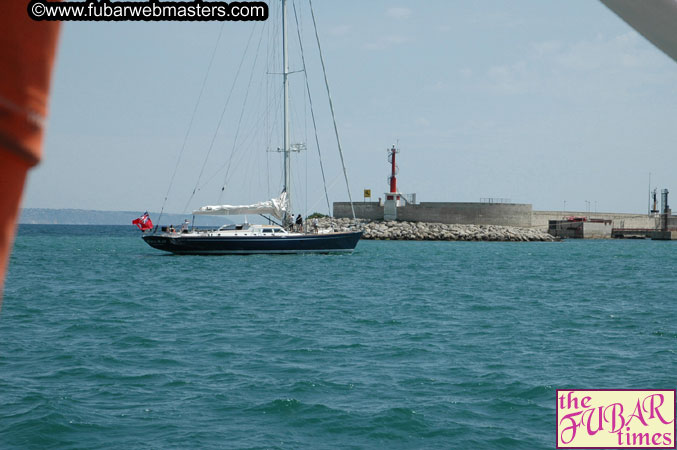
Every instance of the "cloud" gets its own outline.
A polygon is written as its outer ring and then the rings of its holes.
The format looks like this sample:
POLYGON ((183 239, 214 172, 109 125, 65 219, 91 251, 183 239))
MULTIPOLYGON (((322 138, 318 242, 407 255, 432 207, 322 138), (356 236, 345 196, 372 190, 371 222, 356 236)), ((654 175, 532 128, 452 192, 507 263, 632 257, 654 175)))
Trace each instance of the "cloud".
POLYGON ((464 78, 470 78, 473 74, 473 70, 467 67, 464 67, 458 71, 459 75, 460 75, 464 78))
POLYGON ((566 47, 557 41, 549 41, 532 44, 532 48, 537 57, 542 57, 563 69, 576 71, 611 70, 622 70, 630 68, 653 66, 660 64, 661 54, 653 48, 644 45, 643 39, 634 30, 623 34, 612 37, 607 37, 600 35, 593 39, 574 43, 566 47))
POLYGON ((605 92, 613 92, 627 90, 636 90, 636 86, 646 86, 650 84, 664 84, 671 75, 665 71, 669 66, 670 61, 654 48, 647 45, 637 33, 632 31, 614 36, 600 36, 567 44, 559 41, 532 42, 519 60, 491 66, 484 74, 480 83, 486 90, 503 95, 537 94, 557 92, 561 96, 571 98, 575 96, 582 98, 592 95, 598 96, 605 92))
POLYGON ((393 46, 401 45, 407 43, 411 41, 411 39, 405 36, 397 35, 390 35, 386 36, 382 36, 376 41, 365 44, 364 47, 369 50, 383 50, 393 46))
POLYGON ((489 82, 493 91, 504 94, 521 94, 529 91, 530 85, 530 77, 528 72, 526 63, 522 60, 513 64, 507 65, 494 66, 489 69, 488 74, 489 82))
POLYGON ((429 85, 428 85, 424 88, 428 91, 437 92, 445 92, 449 91, 450 87, 450 86, 447 82, 439 80, 433 84, 429 85))
POLYGON ((386 13, 387 17, 398 19, 406 19, 411 16, 412 12, 409 8, 401 7, 394 7, 387 9, 386 13))
POLYGON ((541 42, 536 42, 531 44, 531 47, 536 56, 545 57, 550 55, 555 54, 561 50, 563 46, 561 42, 557 41, 545 41, 541 42))
POLYGON ((526 19, 516 14, 503 11, 494 10, 492 11, 480 8, 478 12, 470 15, 464 19, 467 23, 492 29, 505 28, 523 28, 527 23, 526 19))

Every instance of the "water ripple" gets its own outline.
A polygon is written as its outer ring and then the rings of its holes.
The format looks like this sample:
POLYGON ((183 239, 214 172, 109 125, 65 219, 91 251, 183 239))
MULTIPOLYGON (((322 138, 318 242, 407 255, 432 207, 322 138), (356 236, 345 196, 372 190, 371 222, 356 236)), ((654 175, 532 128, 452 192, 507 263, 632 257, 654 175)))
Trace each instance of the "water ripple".
POLYGON ((446 448, 552 448, 555 389, 571 387, 673 388, 677 382, 677 304, 671 296, 677 287, 672 271, 677 262, 673 247, 651 242, 492 243, 488 242, 361 242, 353 256, 322 255, 267 257, 166 257, 145 246, 131 227, 22 227, 11 261, 0 325, 0 437, 2 448, 446 448))

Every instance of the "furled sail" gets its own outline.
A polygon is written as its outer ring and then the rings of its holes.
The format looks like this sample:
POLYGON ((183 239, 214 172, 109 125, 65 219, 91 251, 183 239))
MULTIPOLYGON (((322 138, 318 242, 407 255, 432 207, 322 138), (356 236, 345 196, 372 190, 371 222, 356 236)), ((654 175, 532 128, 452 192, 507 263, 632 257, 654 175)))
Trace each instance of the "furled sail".
POLYGON ((269 214, 281 220, 288 207, 287 193, 283 192, 280 197, 250 205, 215 205, 203 206, 198 210, 192 212, 196 215, 236 215, 259 214, 269 214))

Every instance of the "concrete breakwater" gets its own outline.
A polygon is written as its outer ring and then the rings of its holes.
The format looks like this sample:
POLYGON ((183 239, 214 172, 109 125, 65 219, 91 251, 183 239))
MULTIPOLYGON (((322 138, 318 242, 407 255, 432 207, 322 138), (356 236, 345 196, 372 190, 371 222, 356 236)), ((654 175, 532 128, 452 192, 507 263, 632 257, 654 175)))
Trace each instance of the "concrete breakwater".
POLYGON ((482 241, 543 241, 550 242, 560 240, 547 233, 539 230, 519 227, 490 225, 476 225, 391 221, 387 222, 379 221, 371 221, 362 219, 332 218, 322 218, 317 220, 320 232, 327 230, 344 231, 364 230, 363 239, 374 240, 407 240, 482 241))

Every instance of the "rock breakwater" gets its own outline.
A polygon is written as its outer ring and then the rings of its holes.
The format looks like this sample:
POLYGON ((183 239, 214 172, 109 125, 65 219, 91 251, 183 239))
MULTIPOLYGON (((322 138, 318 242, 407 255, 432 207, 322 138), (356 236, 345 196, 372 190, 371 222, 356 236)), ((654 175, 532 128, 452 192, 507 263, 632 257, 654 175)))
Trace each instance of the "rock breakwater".
POLYGON ((534 229, 517 227, 488 225, 468 225, 419 222, 383 221, 371 221, 360 219, 349 219, 323 218, 318 220, 317 225, 320 231, 355 231, 363 228, 364 233, 362 238, 370 240, 419 240, 452 241, 541 241, 550 242, 560 240, 545 232, 534 229))

